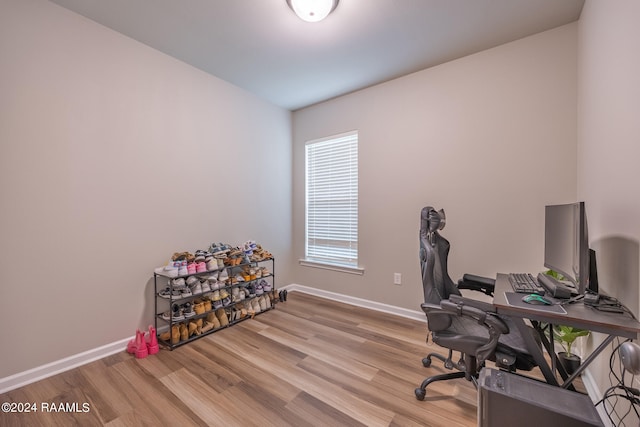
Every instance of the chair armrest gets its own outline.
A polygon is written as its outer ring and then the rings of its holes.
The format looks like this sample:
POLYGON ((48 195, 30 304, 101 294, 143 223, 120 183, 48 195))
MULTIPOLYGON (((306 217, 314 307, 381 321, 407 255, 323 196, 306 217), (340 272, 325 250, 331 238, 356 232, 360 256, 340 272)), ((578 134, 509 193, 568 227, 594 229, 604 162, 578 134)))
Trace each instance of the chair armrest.
POLYGON ((474 319, 488 330, 489 338, 488 342, 477 349, 475 356, 480 367, 495 351, 501 334, 509 334, 509 329, 504 321, 492 312, 488 312, 478 308, 467 305, 462 300, 455 303, 450 300, 443 300, 440 305, 444 311, 459 316, 470 317, 474 319))
POLYGON ((435 332, 442 331, 447 329, 451 326, 452 322, 452 317, 450 313, 444 312, 440 305, 432 304, 428 303, 424 303, 420 305, 427 317, 427 322, 428 328, 431 332, 435 332))
POLYGON ((462 296, 456 295, 450 295, 449 300, 454 303, 457 304, 461 303, 465 305, 473 307, 486 312, 496 313, 496 308, 490 303, 483 301, 473 299, 462 296))
POLYGON ((493 296, 493 294, 495 287, 495 279, 469 274, 464 274, 462 279, 459 280, 457 285, 458 289, 467 289, 482 292, 489 296, 493 296))

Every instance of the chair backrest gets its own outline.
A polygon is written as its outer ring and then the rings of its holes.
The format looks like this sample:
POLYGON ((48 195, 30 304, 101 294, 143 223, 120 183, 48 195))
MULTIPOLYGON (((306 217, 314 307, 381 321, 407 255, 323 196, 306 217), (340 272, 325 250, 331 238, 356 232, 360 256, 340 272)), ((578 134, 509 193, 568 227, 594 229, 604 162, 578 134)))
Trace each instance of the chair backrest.
POLYGON ((422 208, 421 215, 420 240, 420 257, 424 297, 424 303, 439 304, 441 300, 449 299, 449 295, 461 295, 448 273, 447 263, 450 246, 450 242, 440 235, 438 231, 443 229, 445 225, 445 214, 443 209, 437 211, 431 206, 422 208))

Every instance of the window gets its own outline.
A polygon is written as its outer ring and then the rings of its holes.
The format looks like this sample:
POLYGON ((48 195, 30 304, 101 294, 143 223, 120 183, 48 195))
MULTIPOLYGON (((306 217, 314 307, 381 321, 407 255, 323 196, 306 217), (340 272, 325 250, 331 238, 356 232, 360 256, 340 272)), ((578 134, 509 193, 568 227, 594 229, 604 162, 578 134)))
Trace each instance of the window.
POLYGON ((305 261, 339 267, 358 270, 358 135, 356 131, 308 142, 305 148, 306 172, 306 240, 305 261))

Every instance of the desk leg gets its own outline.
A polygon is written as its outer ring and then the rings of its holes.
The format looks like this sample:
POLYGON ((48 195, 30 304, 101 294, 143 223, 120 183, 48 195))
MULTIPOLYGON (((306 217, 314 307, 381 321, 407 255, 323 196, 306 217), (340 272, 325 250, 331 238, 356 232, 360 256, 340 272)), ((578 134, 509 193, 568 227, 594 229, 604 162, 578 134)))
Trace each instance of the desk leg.
POLYGON ((610 343, 614 340, 615 336, 609 335, 583 362, 577 370, 562 384, 562 388, 567 389, 572 383, 591 363, 610 343))
POLYGON ((521 318, 512 317, 511 319, 518 329, 525 342, 526 345, 534 360, 541 370, 548 384, 559 386, 558 382, 545 359, 542 351, 531 333, 531 329, 525 324, 523 319, 521 318))

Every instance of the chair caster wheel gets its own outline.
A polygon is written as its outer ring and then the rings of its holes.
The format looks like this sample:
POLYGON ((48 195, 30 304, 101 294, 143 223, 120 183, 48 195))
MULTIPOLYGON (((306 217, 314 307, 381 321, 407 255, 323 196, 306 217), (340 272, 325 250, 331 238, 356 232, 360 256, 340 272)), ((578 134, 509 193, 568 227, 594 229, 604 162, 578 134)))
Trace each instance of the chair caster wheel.
POLYGON ((422 359, 422 363, 424 367, 429 367, 431 364, 431 359, 430 357, 426 357, 422 359))
POLYGON ((415 391, 415 395, 417 400, 422 401, 424 400, 426 395, 426 391, 420 388, 416 388, 415 391))

